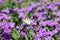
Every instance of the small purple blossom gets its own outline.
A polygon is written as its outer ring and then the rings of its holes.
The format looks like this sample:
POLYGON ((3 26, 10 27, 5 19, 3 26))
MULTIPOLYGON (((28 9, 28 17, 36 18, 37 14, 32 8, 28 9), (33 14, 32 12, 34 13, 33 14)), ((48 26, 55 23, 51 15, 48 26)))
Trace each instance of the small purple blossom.
POLYGON ((0 0, 0 3, 3 3, 3 0, 0 0))
POLYGON ((18 13, 18 18, 24 18, 26 15, 23 13, 18 13))
POLYGON ((6 28, 4 29, 4 33, 10 33, 12 31, 10 29, 6 28))
POLYGON ((46 36, 45 39, 46 40, 51 40, 51 37, 50 36, 46 36))
POLYGON ((9 13, 9 9, 7 8, 8 9, 4 9, 0 12, 5 13, 9 13))
POLYGON ((21 35, 25 36, 27 33, 27 31, 26 30, 22 30, 21 33, 21 35))
POLYGON ((4 33, 0 36, 4 39, 10 39, 10 35, 8 33, 4 33))

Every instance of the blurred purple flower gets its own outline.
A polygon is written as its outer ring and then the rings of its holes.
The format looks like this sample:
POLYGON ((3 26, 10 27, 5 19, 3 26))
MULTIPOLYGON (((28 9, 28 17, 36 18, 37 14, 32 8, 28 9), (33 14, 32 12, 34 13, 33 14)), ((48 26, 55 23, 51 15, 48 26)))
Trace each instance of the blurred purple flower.
POLYGON ((60 5, 60 2, 56 1, 52 2, 56 5, 60 5))
POLYGON ((8 8, 6 9, 1 10, 2 13, 9 13, 9 9, 8 8))
POLYGON ((3 3, 3 0, 0 0, 0 3, 3 3))
POLYGON ((58 11, 57 11, 55 15, 59 17, 60 17, 60 10, 58 11))
POLYGON ((6 28, 4 29, 4 33, 10 33, 12 31, 10 29, 6 28))
POLYGON ((7 15, 6 14, 5 19, 9 20, 13 17, 7 15))
POLYGON ((3 29, 8 28, 7 23, 8 22, 5 21, 1 22, 1 23, 0 27, 1 25, 1 29, 5 30, 3 29))
POLYGON ((15 13, 18 9, 19 8, 14 8, 13 10, 15 13))
POLYGON ((33 40, 41 40, 41 38, 37 37, 33 40))
POLYGON ((60 34, 56 37, 60 39, 60 34))
POLYGON ((60 19, 55 17, 54 21, 56 22, 60 21, 58 20, 60 19))
POLYGON ((21 28, 20 27, 20 26, 16 26, 16 29, 19 33, 21 28))
POLYGON ((23 1, 21 0, 17 0, 17 3, 21 3, 23 1))
POLYGON ((36 5, 39 6, 41 5, 40 2, 37 2, 36 5))
POLYGON ((52 26, 56 26, 58 23, 51 20, 47 20, 46 23, 48 25, 52 27, 52 26))
POLYGON ((20 8, 19 10, 18 8, 18 13, 21 13, 26 10, 24 8, 20 8))
POLYGON ((20 26, 23 27, 26 25, 25 21, 24 23, 23 21, 20 26))
POLYGON ((8 24, 9 28, 13 28, 15 25, 15 23, 13 22, 9 22, 8 24))
POLYGON ((39 21, 42 17, 43 16, 39 13, 35 12, 31 17, 31 19, 33 19, 39 21))
POLYGON ((13 17, 7 15, 3 13, 1 13, 0 16, 0 20, 3 19, 9 20, 13 17))
POLYGON ((59 29, 57 27, 55 30, 51 31, 53 35, 54 35, 54 34, 59 32, 59 29))
POLYGON ((18 13, 18 18, 24 18, 26 15, 23 13, 18 13))
POLYGON ((0 13, 0 20, 4 18, 4 14, 0 13))
POLYGON ((26 30, 22 30, 21 33, 21 35, 25 36, 27 33, 27 31, 26 30))
POLYGON ((8 33, 4 33, 0 36, 4 39, 10 39, 10 35, 8 33))
POLYGON ((25 9, 26 12, 28 12, 32 10, 32 7, 28 6, 26 6, 25 9))
POLYGON ((46 40, 51 40, 51 37, 50 36, 46 36, 45 39, 46 40))
POLYGON ((44 21, 40 22, 39 23, 40 26, 45 26, 46 24, 46 22, 44 21))
POLYGON ((37 5, 34 4, 34 2, 30 2, 30 7, 33 8, 37 5))

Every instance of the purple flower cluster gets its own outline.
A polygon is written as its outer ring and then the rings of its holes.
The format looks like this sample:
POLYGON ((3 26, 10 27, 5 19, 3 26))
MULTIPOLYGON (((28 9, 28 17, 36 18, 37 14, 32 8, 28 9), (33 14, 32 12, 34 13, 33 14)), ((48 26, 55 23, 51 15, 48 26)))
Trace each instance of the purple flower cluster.
MULTIPOLYGON (((57 2, 57 1, 48 2, 46 0, 43 0, 41 1, 42 3, 39 2, 36 2, 34 3, 34 2, 30 2, 31 3, 23 8, 22 6, 21 8, 13 8, 14 9, 6 8, 6 9, 0 10, 1 12, 0 12, 0 29, 2 29, 0 31, 3 31, 1 32, 1 38, 5 40, 9 40, 12 33, 16 31, 17 34, 23 37, 30 37, 30 38, 32 37, 32 40, 41 40, 44 39, 44 40, 50 40, 55 37, 53 37, 56 33, 58 38, 60 38, 60 36, 58 36, 59 35, 58 33, 60 32, 60 9, 59 10, 60 2, 57 2), (15 29, 15 31, 12 30, 15 29), (30 35, 28 36, 28 35, 30 35), (56 6, 57 6, 57 7, 56 6), (16 30, 17 30, 17 31, 16 30), (32 31, 31 31, 32 30, 32 31), (19 33, 19 34, 18 33, 19 33)), ((17 1, 19 3, 23 2, 20 0, 17 1)), ((0 0, 0 3, 2 3, 2 0, 0 0)), ((20 37, 19 37, 20 38, 20 37)), ((22 40, 22 39, 21 40, 22 40)))

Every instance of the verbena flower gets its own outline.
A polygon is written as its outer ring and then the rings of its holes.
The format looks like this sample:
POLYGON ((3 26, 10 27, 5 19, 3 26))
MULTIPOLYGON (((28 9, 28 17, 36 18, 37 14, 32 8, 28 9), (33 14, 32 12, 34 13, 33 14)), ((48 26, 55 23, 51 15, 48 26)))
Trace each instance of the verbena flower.
POLYGON ((39 21, 42 17, 42 15, 37 12, 36 12, 31 16, 31 20, 32 19, 39 21))
POLYGON ((9 13, 9 9, 7 8, 0 11, 3 13, 9 13))
POLYGON ((23 1, 21 0, 15 0, 18 2, 16 3, 21 3, 23 1))
POLYGON ((0 0, 0 3, 3 3, 3 0, 0 0))
POLYGON ((46 40, 51 40, 51 37, 50 36, 46 36, 45 39, 46 40))
POLYGON ((24 18, 26 15, 23 13, 18 13, 18 18, 24 18))
POLYGON ((60 17, 60 11, 57 11, 55 15, 59 17, 60 17))
POLYGON ((60 5, 60 2, 56 1, 52 2, 56 5, 60 5))
POLYGON ((46 24, 46 22, 42 21, 43 22, 39 22, 40 27, 41 26, 45 26, 46 24))
POLYGON ((12 31, 10 29, 6 28, 4 29, 4 33, 10 33, 12 31))
POLYGON ((14 28, 15 27, 15 23, 13 22, 9 22, 8 25, 10 28, 14 28))
POLYGON ((4 39, 10 39, 10 35, 8 33, 4 33, 0 36, 4 39))
POLYGON ((47 19, 46 24, 52 27, 53 26, 57 25, 59 23, 49 20, 48 21, 47 19))
POLYGON ((0 15, 0 20, 3 19, 10 20, 12 17, 2 13, 0 15))
POLYGON ((22 30, 21 33, 22 36, 24 36, 28 33, 27 32, 26 30, 22 30))
POLYGON ((41 40, 41 38, 37 37, 33 40, 41 40))
POLYGON ((28 12, 32 10, 32 7, 28 6, 26 6, 25 9, 26 12, 28 12))

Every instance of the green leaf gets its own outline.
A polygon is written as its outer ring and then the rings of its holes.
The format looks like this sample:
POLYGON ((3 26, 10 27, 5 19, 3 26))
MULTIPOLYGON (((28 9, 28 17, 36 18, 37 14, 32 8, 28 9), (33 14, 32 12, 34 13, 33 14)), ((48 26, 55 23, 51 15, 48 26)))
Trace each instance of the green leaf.
POLYGON ((15 39, 15 40, 19 40, 18 39, 20 36, 18 31, 14 28, 11 33, 11 37, 15 39))
POLYGON ((53 37, 52 40, 55 40, 53 37))
POLYGON ((25 36, 25 40, 28 40, 28 38, 29 37, 25 36))

